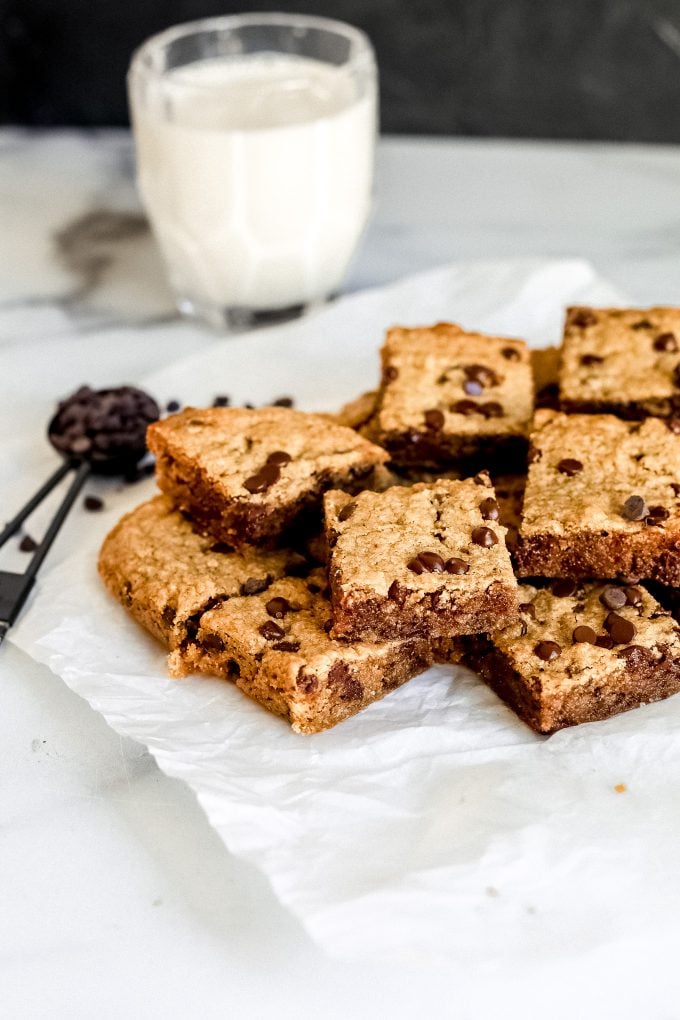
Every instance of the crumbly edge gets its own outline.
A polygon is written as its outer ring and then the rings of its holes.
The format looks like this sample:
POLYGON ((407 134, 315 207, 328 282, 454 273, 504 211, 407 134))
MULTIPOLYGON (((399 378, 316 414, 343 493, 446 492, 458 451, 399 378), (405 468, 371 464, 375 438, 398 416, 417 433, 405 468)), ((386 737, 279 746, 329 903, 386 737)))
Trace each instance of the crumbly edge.
POLYGON ((575 399, 560 397, 559 405, 562 412, 570 414, 613 414, 625 420, 634 421, 640 421, 647 417, 669 418, 680 414, 680 396, 675 397, 657 398, 617 402, 613 401, 582 401, 575 399))
POLYGON ((680 532, 649 526, 644 533, 616 533, 605 535, 583 529, 566 538, 549 534, 520 535, 519 543, 514 553, 517 575, 521 577, 542 576, 546 577, 648 579, 675 586, 680 585, 680 532))
POLYGON ((605 719, 648 703, 664 699, 680 691, 680 661, 666 658, 659 663, 648 649, 641 649, 637 656, 621 657, 621 669, 616 675, 616 683, 600 686, 596 674, 586 682, 574 685, 559 695, 544 697, 539 681, 533 683, 516 670, 507 656, 494 646, 490 639, 483 635, 465 639, 464 660, 517 715, 537 732, 547 734, 572 725, 605 719))
POLYGON ((385 448, 396 465, 405 468, 412 467, 435 468, 439 466, 457 467, 462 475, 473 474, 481 468, 506 472, 520 471, 525 468, 528 445, 527 437, 522 435, 510 435, 506 433, 469 435, 462 435, 411 431, 405 432, 379 433, 374 427, 369 438, 385 448), (412 441, 414 436, 418 437, 416 442, 412 441))

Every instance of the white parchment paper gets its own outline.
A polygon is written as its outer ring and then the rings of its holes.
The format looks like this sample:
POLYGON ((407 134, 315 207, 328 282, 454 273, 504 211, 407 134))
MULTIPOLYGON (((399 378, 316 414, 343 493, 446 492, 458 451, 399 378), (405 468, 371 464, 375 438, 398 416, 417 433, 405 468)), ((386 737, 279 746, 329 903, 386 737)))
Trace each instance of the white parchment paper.
MULTIPOLYGON (((97 546, 118 515, 153 492, 153 483, 107 494, 108 512, 92 521, 77 553, 42 570, 38 590, 10 638, 53 671, 103 715, 113 728, 145 744, 166 773, 186 780, 229 849, 262 869, 280 899, 329 953, 346 957, 440 960, 461 969, 480 962, 520 968, 529 959, 547 967, 603 947, 668 945, 676 928, 680 886, 680 739, 680 697, 545 739, 533 735, 472 673, 451 668, 435 668, 327 734, 301 736, 248 700, 228 682, 203 678, 167 679, 163 651, 103 592, 95 568, 97 546)), ((446 267, 380 290, 349 297, 302 321, 215 345, 140 382, 160 398, 208 403, 217 391, 255 403, 288 393, 307 409, 331 408, 375 383, 378 350, 385 325, 449 319, 484 329, 525 336, 539 345, 559 340, 564 304, 621 300, 584 262, 514 263, 446 267)))

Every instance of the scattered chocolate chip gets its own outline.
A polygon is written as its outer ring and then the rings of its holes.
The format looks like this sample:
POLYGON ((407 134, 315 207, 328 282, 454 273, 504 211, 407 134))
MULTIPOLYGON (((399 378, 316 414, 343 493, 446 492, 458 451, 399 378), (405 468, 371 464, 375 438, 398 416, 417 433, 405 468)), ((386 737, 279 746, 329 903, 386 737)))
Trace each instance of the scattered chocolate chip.
POLYGON ((621 513, 624 518, 631 521, 637 521, 641 520, 647 516, 649 512, 647 505, 643 497, 636 495, 632 495, 626 499, 622 508, 621 513))
POLYGON ((610 636, 606 635, 601 635, 596 638, 595 645, 599 647, 607 649, 612 649, 614 646, 614 642, 610 636))
POLYGON ((292 461, 291 455, 285 451, 275 451, 268 455, 266 463, 273 464, 279 467, 292 461))
POLYGON ((562 650, 560 645, 553 641, 545 640, 540 642, 535 646, 534 651, 538 658, 544 661, 552 661, 560 655, 562 650))
POLYGON ((491 486, 492 482, 490 474, 488 470, 484 469, 475 475, 473 480, 475 484, 480 485, 487 486, 491 486))
POLYGON ((551 590, 553 595, 556 597, 568 597, 572 595, 576 592, 578 586, 576 581, 571 578, 563 578, 555 581, 552 586, 551 590))
POLYGON ((445 419, 443 412, 437 408, 426 410, 424 413, 425 423, 427 427, 435 431, 439 431, 444 427, 445 419))
POLYGON ((393 381, 397 379, 399 374, 399 370, 393 365, 388 365, 384 370, 383 375, 384 379, 388 381, 393 381))
POLYGON ((597 317, 589 308, 575 308, 570 311, 569 318, 569 324, 581 328, 585 328, 597 324, 597 317))
POLYGON ((614 612, 610 612, 605 620, 604 625, 612 640, 617 644, 629 644, 635 635, 636 629, 633 623, 625 618, 614 612))
POLYGON ((272 648, 277 651, 296 652, 300 650, 300 642, 297 640, 284 640, 273 645, 272 648))
POLYGON ((388 598, 392 601, 396 602, 399 606, 403 606, 409 593, 408 589, 402 585, 395 579, 391 584, 388 590, 388 598))
POLYGON ((626 600, 627 604, 635 606, 642 604, 642 595, 638 588, 632 587, 626 587, 625 590, 626 600))
POLYGON ((573 631, 572 638, 574 643, 581 643, 596 644, 597 638, 596 632, 590 627, 586 625, 578 625, 573 631))
POLYGON ((660 334, 655 338, 653 346, 656 351, 663 352, 678 352, 678 342, 675 336, 672 332, 665 332, 660 334))
POLYGON ((583 470, 583 463, 576 459, 570 458, 564 458, 557 463, 557 470, 561 473, 569 477, 571 477, 577 474, 583 470))
POLYGON ((165 626, 169 627, 173 627, 176 617, 176 610, 171 606, 167 606, 163 609, 162 616, 162 621, 165 626))
POLYGON ((255 595, 261 593, 267 589, 273 581, 271 575, 268 575, 264 578, 249 578, 240 585, 240 594, 243 596, 255 595))
POLYGON ((622 608, 627 602, 626 593, 624 589, 612 586, 605 587, 600 595, 599 600, 605 607, 611 610, 622 608))
POLYGON ((478 405, 474 402, 470 400, 460 400, 450 405, 449 410, 454 413, 461 414, 467 416, 478 412, 478 405))
POLYGON ((497 386, 500 381, 498 376, 493 370, 486 366, 477 364, 464 367, 464 372, 467 379, 477 381, 483 388, 497 386))
POLYGON ((466 394, 470 396, 479 396, 483 391, 483 387, 481 383, 474 379, 467 379, 463 385, 463 389, 466 394))
POLYGON ((272 463, 266 464, 255 474, 246 479, 243 483, 243 487, 248 491, 253 494, 264 492, 279 480, 280 472, 278 465, 272 463))
POLYGON ((266 603, 265 608, 269 616, 278 619, 283 619, 291 607, 288 600, 279 596, 275 596, 266 603))
POLYGON ((654 325, 647 319, 642 319, 632 325, 631 327, 633 330, 652 329, 654 325))
POLYGON ((100 497, 89 495, 83 499, 83 505, 86 510, 92 512, 98 512, 104 509, 104 502, 100 497))
POLYGON ((583 354, 580 359, 581 364, 587 367, 591 367, 595 365, 603 363, 604 358, 598 355, 592 354, 583 354))
POLYGON ((172 399, 168 402, 166 406, 166 412, 172 414, 173 414, 179 411, 181 407, 180 401, 172 399))
POLYGON ((498 537, 491 529, 483 526, 480 526, 473 529, 471 537, 474 543, 483 547, 489 548, 497 544, 498 544, 498 537))
POLYGON ((512 361, 519 361, 521 357, 520 353, 516 348, 510 347, 503 348, 501 353, 507 360, 512 361))
POLYGON ((460 575, 468 573, 470 569, 470 565, 461 559, 456 557, 452 557, 446 561, 445 566, 446 573, 447 572, 454 575, 460 575))
POLYGON ((22 538, 19 544, 19 550, 23 552, 30 553, 34 552, 38 548, 38 544, 30 535, 26 534, 22 538))
POLYGON ((225 395, 216 395, 213 401, 212 406, 216 408, 222 408, 230 406, 230 397, 225 395))
POLYGON ((659 505, 649 507, 648 516, 660 521, 668 519, 670 515, 668 510, 664 507, 659 505))
POLYGON ((268 620, 258 628, 260 634, 267 640, 277 640, 282 638, 286 635, 284 629, 272 620, 268 620))
POLYGON ((348 520, 353 514, 356 509, 356 501, 352 500, 345 505, 338 513, 338 519, 340 522, 344 522, 348 520))
POLYGON ((502 417, 504 413, 504 410, 501 404, 497 402, 486 402, 480 405, 479 409, 485 418, 495 418, 502 417))
POLYGON ((318 678, 313 674, 305 673, 302 667, 296 680, 296 686, 302 690, 305 693, 309 694, 318 689, 319 683, 318 678))
POLYGON ((223 651, 225 646, 223 640, 216 634, 209 633, 201 639, 201 644, 203 648, 213 651, 223 651))
POLYGON ((534 619, 536 614, 535 607, 533 603, 521 603, 518 608, 520 613, 534 619))
POLYGON ((427 568, 423 565, 418 556, 417 556, 407 563, 407 569, 418 575, 421 575, 427 571, 427 568))
POLYGON ((428 572, 434 572, 439 573, 445 571, 445 563, 443 559, 437 552, 425 551, 418 554, 418 558, 428 572))
POLYGON ((294 406, 294 399, 288 396, 284 396, 274 400, 270 406, 278 407, 291 408, 294 406))
POLYGON ((485 499, 479 504, 479 508, 481 515, 484 520, 493 520, 495 521, 499 519, 499 506, 495 499, 491 497, 485 499))

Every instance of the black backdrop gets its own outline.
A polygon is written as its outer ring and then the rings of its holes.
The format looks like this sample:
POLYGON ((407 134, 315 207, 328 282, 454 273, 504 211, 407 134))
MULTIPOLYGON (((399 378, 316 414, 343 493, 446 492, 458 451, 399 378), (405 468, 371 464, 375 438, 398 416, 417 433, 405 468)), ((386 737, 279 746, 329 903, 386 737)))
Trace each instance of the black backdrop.
POLYGON ((209 15, 247 10, 290 10, 334 16, 357 24, 369 33, 377 49, 381 74, 382 128, 389 132, 680 141, 680 0, 282 0, 259 2, 224 0, 0 0, 0 122, 39 125, 118 125, 127 123, 124 77, 131 51, 148 35, 176 22, 209 15))

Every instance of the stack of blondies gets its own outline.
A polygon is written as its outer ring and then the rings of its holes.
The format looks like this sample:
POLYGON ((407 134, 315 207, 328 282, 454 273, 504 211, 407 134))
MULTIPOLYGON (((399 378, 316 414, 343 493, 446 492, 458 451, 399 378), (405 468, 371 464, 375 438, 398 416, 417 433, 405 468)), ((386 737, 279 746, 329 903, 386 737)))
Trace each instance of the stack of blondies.
POLYGON ((246 694, 306 733, 325 729, 364 708, 436 662, 463 662, 475 670, 527 723, 542 733, 607 716, 680 691, 680 631, 669 609, 680 578, 680 309, 568 309, 561 350, 530 351, 523 341, 468 332, 452 324, 389 330, 383 347, 381 385, 334 415, 310 414, 283 407, 186 409, 151 426, 148 436, 162 493, 127 515, 108 536, 100 554, 100 572, 109 590, 170 650, 169 667, 175 677, 198 671, 232 679, 246 694))

